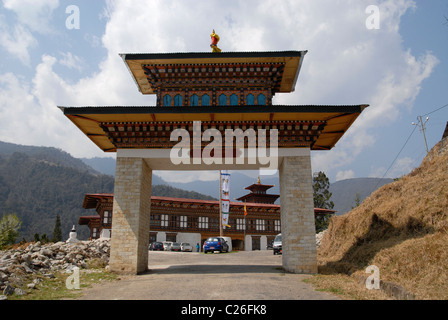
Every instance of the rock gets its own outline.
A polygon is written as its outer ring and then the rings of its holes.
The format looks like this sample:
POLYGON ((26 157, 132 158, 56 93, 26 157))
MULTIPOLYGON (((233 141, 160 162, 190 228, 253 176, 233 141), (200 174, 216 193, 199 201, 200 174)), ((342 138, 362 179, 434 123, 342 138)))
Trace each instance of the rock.
POLYGON ((15 288, 14 291, 15 294, 21 296, 26 294, 25 291, 19 288, 15 288))
POLYGON ((53 255, 53 252, 49 249, 43 248, 45 249, 41 249, 40 252, 43 255, 48 257, 53 255))
MULTIPOLYGON (((29 244, 26 248, 20 248, 4 251, 0 251, 0 289, 11 294, 11 287, 13 292, 15 287, 21 287, 31 282, 30 278, 38 281, 37 275, 43 275, 48 278, 55 278, 54 272, 64 272, 68 270, 73 273, 73 267, 78 267, 88 269, 88 264, 85 262, 91 259, 100 259, 105 262, 106 268, 109 261, 110 243, 110 239, 103 240, 81 241, 71 244, 67 244, 63 242, 43 244, 39 242, 29 244)), ((36 284, 39 282, 32 282, 36 284)))
POLYGON ((0 272, 0 281, 6 281, 8 279, 8 275, 6 273, 2 272, 0 272))
POLYGON ((24 262, 21 264, 27 273, 34 273, 35 271, 27 266, 25 262, 24 262))
POLYGON ((9 254, 7 254, 3 256, 1 260, 7 260, 11 258, 11 255, 9 254))
POLYGON ((3 295, 7 295, 5 296, 12 295, 14 292, 15 288, 11 287, 13 286, 7 285, 3 291, 3 295))
POLYGON ((321 241, 327 231, 328 230, 325 230, 317 234, 316 235, 316 245, 318 248, 321 244, 321 241))
POLYGON ((6 295, 0 295, 0 301, 3 300, 8 300, 8 299, 6 295))
POLYGON ((36 288, 36 284, 34 283, 29 283, 31 284, 27 284, 27 288, 31 289, 35 289, 36 288))

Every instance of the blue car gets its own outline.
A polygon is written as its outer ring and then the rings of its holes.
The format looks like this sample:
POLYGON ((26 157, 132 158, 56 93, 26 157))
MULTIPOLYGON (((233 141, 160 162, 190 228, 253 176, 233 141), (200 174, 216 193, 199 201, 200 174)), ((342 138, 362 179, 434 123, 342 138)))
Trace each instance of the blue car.
POLYGON ((222 253, 223 252, 227 252, 229 251, 229 247, 226 241, 221 237, 210 237, 204 242, 203 249, 204 253, 218 251, 222 253))

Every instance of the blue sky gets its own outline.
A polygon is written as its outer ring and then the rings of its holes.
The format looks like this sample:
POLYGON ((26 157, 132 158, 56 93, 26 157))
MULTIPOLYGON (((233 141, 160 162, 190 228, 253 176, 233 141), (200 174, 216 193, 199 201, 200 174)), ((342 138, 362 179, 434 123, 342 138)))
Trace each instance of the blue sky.
MULTIPOLYGON (((140 95, 118 54, 130 52, 172 52, 209 51, 210 31, 215 28, 221 38, 220 47, 225 51, 308 50, 294 94, 278 94, 273 101, 277 104, 371 104, 331 152, 312 152, 313 171, 325 171, 332 181, 357 177, 397 177, 407 173, 421 162, 426 152, 422 134, 417 130, 410 136, 419 115, 425 115, 448 104, 448 24, 443 16, 448 16, 448 2, 444 0, 395 0, 373 1, 347 0, 339 1, 313 0, 181 1, 167 0, 135 1, 1 0, 0 8, 0 140, 19 144, 51 146, 63 149, 77 157, 111 156, 103 153, 70 123, 56 106, 107 105, 155 105, 154 97, 140 95), (369 15, 364 11, 370 4, 380 8, 380 30, 367 30, 365 22, 369 15), (71 16, 65 11, 70 4, 79 7, 80 29, 67 29, 66 20, 71 16), (408 138, 408 143, 398 155, 408 138)), ((428 115, 426 135, 430 148, 439 141, 448 120, 448 107, 428 115)), ((166 172, 161 175, 171 181, 216 177, 214 173, 178 173, 166 172)))

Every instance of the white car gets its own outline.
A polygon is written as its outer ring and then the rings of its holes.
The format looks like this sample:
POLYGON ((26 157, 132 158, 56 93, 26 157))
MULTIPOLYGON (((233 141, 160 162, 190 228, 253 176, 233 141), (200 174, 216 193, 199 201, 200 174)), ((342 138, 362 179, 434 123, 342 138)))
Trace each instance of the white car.
POLYGON ((172 249, 170 248, 173 242, 170 242, 164 241, 163 244, 164 251, 169 251, 172 249))
POLYGON ((181 251, 184 252, 192 252, 193 248, 189 243, 181 243, 181 251))

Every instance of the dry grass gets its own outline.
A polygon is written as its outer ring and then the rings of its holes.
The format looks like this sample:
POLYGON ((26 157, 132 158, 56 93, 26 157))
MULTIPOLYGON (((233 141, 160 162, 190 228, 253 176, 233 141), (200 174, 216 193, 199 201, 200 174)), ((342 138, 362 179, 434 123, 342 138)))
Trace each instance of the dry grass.
POLYGON ((319 271, 323 274, 363 274, 368 265, 374 264, 380 268, 381 279, 398 284, 417 296, 418 299, 448 299, 448 252, 447 248, 448 232, 448 151, 442 153, 440 144, 433 148, 429 156, 425 158, 421 166, 402 178, 377 190, 359 206, 346 215, 334 217, 318 251, 319 271))
POLYGON ((392 300, 392 298, 380 290, 367 290, 364 284, 355 278, 347 275, 342 274, 322 275, 319 274, 303 281, 310 284, 318 291, 328 292, 336 295, 344 300, 392 300))

